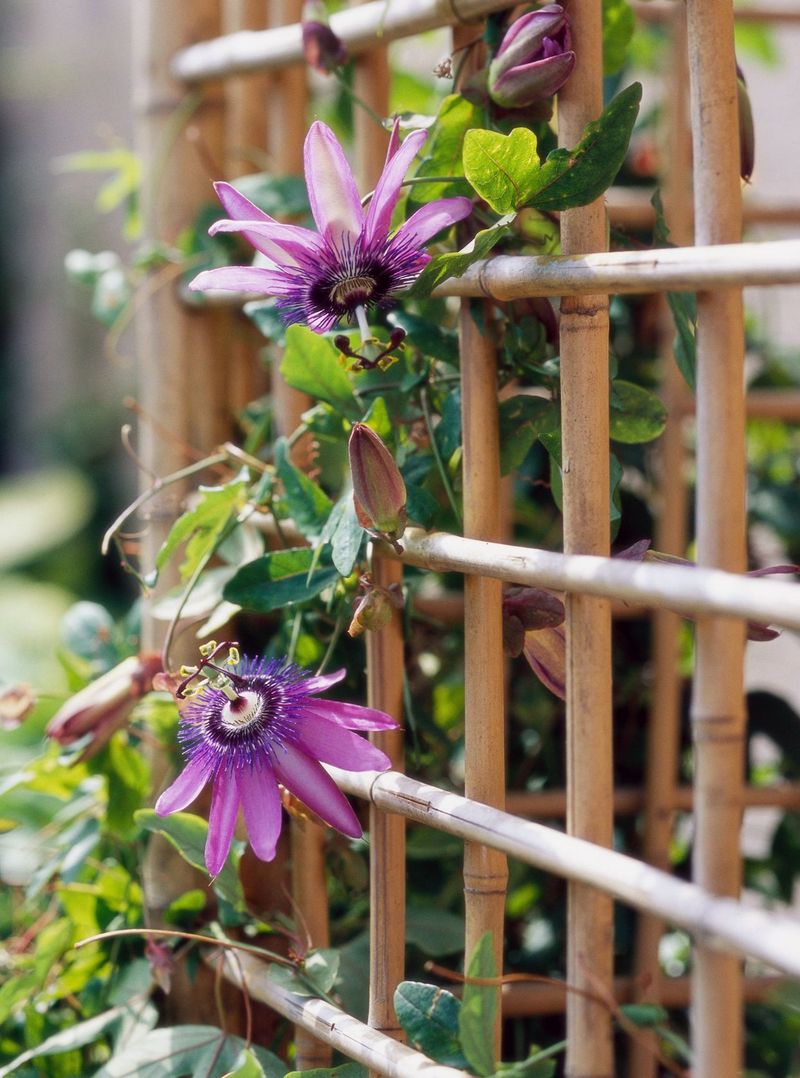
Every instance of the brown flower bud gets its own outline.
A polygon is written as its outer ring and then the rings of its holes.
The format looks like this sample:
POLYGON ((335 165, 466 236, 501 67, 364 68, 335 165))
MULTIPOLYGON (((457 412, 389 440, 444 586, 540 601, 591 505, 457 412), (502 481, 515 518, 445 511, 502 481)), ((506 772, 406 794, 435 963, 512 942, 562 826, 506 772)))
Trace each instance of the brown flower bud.
POLYGON ((365 423, 354 423, 348 445, 348 453, 354 491, 354 503, 359 523, 367 530, 394 543, 402 534, 406 525, 406 506, 407 496, 404 482, 395 462, 382 440, 365 423))

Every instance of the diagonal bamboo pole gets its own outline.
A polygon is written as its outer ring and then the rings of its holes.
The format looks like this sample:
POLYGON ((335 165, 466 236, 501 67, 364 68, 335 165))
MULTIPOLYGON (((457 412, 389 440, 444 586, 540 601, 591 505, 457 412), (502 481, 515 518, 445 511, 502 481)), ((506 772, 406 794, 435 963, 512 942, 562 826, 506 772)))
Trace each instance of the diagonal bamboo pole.
MULTIPOLYGON (((746 559, 744 356, 743 308, 740 290, 698 294, 697 357, 697 546, 699 563, 741 572, 746 559)), ((718 895, 737 895, 741 884, 739 841, 742 809, 737 795, 744 766, 745 712, 743 682, 744 627, 738 622, 708 619, 698 623, 692 707, 696 789, 693 867, 697 883, 718 895)), ((741 235, 741 195, 739 174, 738 109, 731 0, 687 0, 687 17, 694 165, 695 240, 701 244, 738 242, 741 235)), ((693 1073, 699 1078, 732 1078, 740 1072, 742 1047, 742 990, 740 962, 699 946, 695 953, 693 969, 693 1073)))
MULTIPOLYGON (((560 322, 562 459, 565 554, 607 554, 609 550, 609 435, 608 298, 600 295, 562 298, 560 322)), ((566 598, 567 832, 609 847, 612 841, 613 805, 610 606, 607 602, 578 593, 566 598)), ((571 19, 577 60, 574 72, 558 96, 558 134, 560 146, 574 146, 587 123, 597 118, 602 110, 602 17, 600 0, 571 0, 566 6, 571 19)), ((573 881, 568 888, 567 933, 567 980, 586 991, 609 990, 613 979, 613 905, 606 895, 573 881)), ((610 1015, 606 1008, 584 995, 573 992, 567 1002, 567 1040, 566 1073, 572 1078, 604 1078, 614 1073, 610 1015)), ((561 250, 568 256, 606 248, 606 226, 603 200, 561 214, 561 250)))
MULTIPOLYGON (((645 808, 642 853, 646 862, 669 871, 669 849, 674 820, 674 804, 678 771, 682 679, 679 669, 679 618, 670 611, 658 610, 653 615, 653 684, 645 761, 645 808)), ((672 354, 674 323, 662 299, 661 308, 661 333, 664 370, 662 396, 668 411, 667 427, 658 444, 660 489, 655 545, 658 550, 684 557, 686 551, 688 495, 685 474, 684 419, 688 391, 672 354)), ((668 171, 665 180, 665 208, 673 242, 691 243, 691 194, 688 183, 691 167, 691 143, 688 128, 688 79, 685 17, 675 16, 670 25, 671 39, 669 73, 666 82, 667 116, 665 136, 668 171)), ((634 962, 635 979, 642 987, 635 997, 644 1001, 661 1001, 664 982, 657 952, 664 929, 663 920, 645 915, 638 920, 634 962)), ((629 1078, 656 1078, 655 1033, 630 1042, 628 1069, 629 1078)))
MULTIPOLYGON (((466 797, 500 808, 504 805, 506 779, 505 664, 502 637, 502 586, 499 580, 468 574, 464 579, 464 637, 465 717, 464 783, 466 797)), ((499 455, 499 424, 497 378, 497 346, 492 328, 492 312, 489 304, 473 304, 463 300, 459 316, 459 341, 461 377, 463 526, 465 536, 488 540, 501 538, 503 525, 499 455)), ((465 958, 467 963, 484 934, 491 933, 496 971, 503 972, 504 924, 508 869, 505 857, 497 851, 468 841, 464 848, 465 958)), ((453 35, 454 50, 465 49, 460 78, 465 79, 481 65, 475 27, 457 27, 453 35)), ((499 988, 497 992, 494 1058, 500 1059, 502 1016, 499 988)))
MULTIPOLYGON (((370 805, 369 822, 370 844, 370 953, 368 1022, 371 1027, 396 1040, 403 1041, 405 1037, 396 1015, 393 1001, 395 989, 405 976, 405 906, 406 900, 405 819, 370 805)), ((369 706, 387 712, 401 724, 403 720, 404 639, 401 611, 394 610, 389 624, 380 632, 366 632, 366 653, 369 706)), ((363 191, 373 189, 383 167, 388 141, 386 133, 376 126, 374 117, 356 103, 354 117, 355 158, 356 170, 363 191)), ((380 117, 388 115, 389 75, 388 53, 385 47, 375 47, 357 60, 353 87, 357 97, 380 117)), ((382 555, 374 549, 371 556, 371 575, 374 585, 386 588, 402 586, 403 565, 382 555)), ((404 734, 401 725, 397 730, 372 733, 369 739, 388 754, 396 768, 402 769, 404 761, 404 734)))

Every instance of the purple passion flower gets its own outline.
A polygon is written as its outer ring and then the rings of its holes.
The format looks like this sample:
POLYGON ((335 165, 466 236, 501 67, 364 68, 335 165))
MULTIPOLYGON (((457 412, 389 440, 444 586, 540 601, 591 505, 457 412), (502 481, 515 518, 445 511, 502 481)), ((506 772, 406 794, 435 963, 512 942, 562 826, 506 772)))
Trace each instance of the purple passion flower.
POLYGON ((387 755, 353 732, 395 728, 397 722, 383 712, 349 703, 316 699, 316 695, 344 678, 344 670, 321 676, 307 676, 299 667, 282 661, 243 658, 234 670, 226 673, 228 693, 207 683, 183 708, 178 735, 187 764, 158 800, 154 809, 161 817, 190 806, 208 782, 213 782, 205 860, 210 875, 217 876, 227 859, 240 806, 252 849, 261 860, 273 860, 283 818, 279 782, 333 828, 353 837, 360 837, 363 831, 351 806, 319 761, 352 771, 387 770, 392 765, 387 755))
POLYGON ((218 197, 230 217, 214 223, 209 233, 240 232, 262 257, 258 266, 216 268, 202 272, 188 285, 191 289, 253 292, 274 296, 286 323, 304 323, 319 334, 328 331, 342 318, 363 317, 366 307, 385 307, 395 293, 409 285, 431 258, 423 247, 439 232, 469 215, 473 204, 465 196, 435 200, 420 208, 390 236, 391 219, 406 173, 428 133, 414 130, 401 145, 394 130, 384 167, 366 211, 362 206, 352 173, 338 140, 328 126, 317 120, 308 131, 304 149, 304 168, 311 210, 319 232, 275 221, 227 183, 214 184, 218 197))

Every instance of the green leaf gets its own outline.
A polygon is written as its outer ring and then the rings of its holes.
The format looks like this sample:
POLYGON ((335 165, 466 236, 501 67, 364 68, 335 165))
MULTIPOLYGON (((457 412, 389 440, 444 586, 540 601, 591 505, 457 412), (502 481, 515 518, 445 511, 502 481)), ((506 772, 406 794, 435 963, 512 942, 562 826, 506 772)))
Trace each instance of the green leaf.
POLYGON ((385 443, 393 443, 394 437, 394 429, 385 400, 381 395, 374 399, 362 421, 366 425, 372 429, 385 443))
POLYGON ((447 394, 441 408, 441 418, 435 429, 435 441, 441 457, 446 464, 461 444, 461 394, 460 389, 455 389, 447 394))
POLYGON ((556 1063, 551 1057, 564 1051, 566 1047, 566 1041, 561 1041, 543 1050, 534 1045, 530 1046, 528 1057, 522 1061, 511 1063, 501 1063, 495 1073, 495 1078, 552 1078, 556 1070, 556 1063))
POLYGON ((617 378, 612 384, 612 405, 610 415, 610 438, 615 441, 627 444, 636 444, 648 442, 660 436, 666 425, 667 411, 663 403, 656 395, 637 385, 617 378))
POLYGON ((482 124, 483 110, 456 93, 444 98, 425 145, 425 155, 414 178, 435 177, 456 177, 455 181, 413 184, 408 200, 409 209, 416 209, 436 199, 467 194, 468 190, 466 183, 457 180, 464 175, 462 159, 463 145, 466 133, 471 129, 482 124))
MULTIPOLYGON (((695 389, 697 302, 695 293, 667 293, 666 297, 676 328, 676 337, 673 346, 676 363, 687 384, 692 391, 695 389)), ((656 245, 664 247, 674 247, 669 238, 670 233, 666 223, 660 191, 657 189, 651 201, 655 211, 655 223, 653 240, 656 245)))
MULTIPOLYGON (((167 1078, 185 1078, 189 1075, 201 1075, 205 1078, 221 1078, 235 1068, 247 1046, 242 1038, 227 1034, 213 1026, 185 1025, 176 1027, 155 1029, 127 1044, 103 1067, 94 1074, 94 1078, 167 1078)), ((282 1078, 285 1068, 272 1053, 252 1045, 250 1049, 269 1078, 282 1078)))
POLYGON ((314 568, 315 554, 311 548, 290 548, 269 553, 242 566, 223 589, 223 597, 228 601, 253 611, 264 613, 306 601, 314 597, 337 580, 339 575, 334 566, 323 564, 314 568))
POLYGON ((182 543, 186 543, 185 559, 180 568, 181 579, 187 580, 201 562, 217 544, 229 520, 241 510, 246 500, 248 483, 238 478, 223 486, 213 488, 199 487, 200 498, 195 506, 178 518, 156 556, 156 568, 161 571, 182 543))
POLYGON ((112 834, 121 839, 130 839, 135 829, 134 814, 148 798, 151 790, 150 767, 141 752, 130 744, 126 733, 120 731, 113 736, 104 750, 90 761, 90 769, 105 776, 108 790, 108 800, 104 824, 112 834))
POLYGON ((634 13, 627 0, 603 0, 602 12, 603 26, 603 68, 605 76, 615 74, 623 67, 628 57, 628 48, 635 29, 635 18, 634 13))
POLYGON ((275 444, 274 453, 277 473, 283 485, 287 509, 298 528, 308 538, 314 538, 319 535, 332 509, 332 502, 323 490, 289 460, 287 440, 280 437, 275 444))
POLYGON ((286 332, 286 347, 280 370, 286 382, 291 386, 309 394, 316 399, 326 401, 349 418, 356 421, 360 416, 360 409, 354 397, 348 375, 339 362, 339 353, 333 342, 302 325, 291 325, 286 332))
POLYGON ((285 340, 287 327, 281 314, 277 307, 274 299, 250 301, 243 306, 242 311, 255 325, 258 330, 268 341, 283 347, 285 340))
MULTIPOLYGON (((135 814, 135 822, 145 830, 163 835, 178 851, 189 864, 207 874, 204 852, 208 831, 208 822, 192 813, 178 812, 162 818, 151 809, 140 809, 135 814)), ((220 873, 211 883, 216 894, 238 910, 244 908, 244 898, 238 870, 244 844, 234 839, 228 858, 220 873)))
POLYGON ((300 1071, 291 1071, 286 1073, 285 1078, 366 1078, 368 1072, 366 1067, 352 1061, 333 1067, 317 1068, 300 1071))
POLYGON ((474 239, 458 252, 452 252, 434 256, 407 292, 406 296, 422 298, 427 297, 438 284, 451 277, 460 277, 475 262, 485 257, 492 248, 510 232, 511 216, 505 216, 488 228, 477 233, 474 239))
POLYGON ((0 534, 0 570, 5 571, 31 562, 50 551, 62 547, 86 524, 92 512, 94 499, 92 489, 80 472, 63 466, 5 479, 0 483, 0 518, 4 522, 0 534))
POLYGON ((508 214, 527 204, 538 189, 537 174, 540 170, 536 136, 529 128, 514 128, 508 136, 495 131, 476 129, 468 131, 464 140, 463 153, 464 172, 473 189, 498 213, 508 214))
POLYGON ((536 438, 542 433, 557 430, 559 425, 559 411, 556 403, 545 398, 525 394, 521 394, 502 401, 499 406, 500 452, 501 474, 505 475, 521 465, 536 438))
POLYGON ((436 498, 423 487, 406 481, 406 490, 407 500, 406 507, 408 519, 426 530, 433 528, 440 510, 440 506, 436 498))
POLYGON ((244 1049, 240 1054, 233 1069, 227 1072, 224 1078, 265 1078, 265 1073, 258 1059, 251 1049, 244 1049))
POLYGON ((340 956, 338 950, 331 948, 324 948, 310 952, 301 964, 295 967, 271 965, 269 969, 269 978, 300 996, 325 997, 332 989, 338 973, 340 956))
POLYGON ((233 181, 233 186, 264 212, 277 217, 296 217, 309 214, 310 210, 305 180, 297 175, 277 176, 268 172, 245 174, 233 181))
POLYGON ((334 525, 330 530, 331 556, 334 566, 342 577, 349 576, 358 558, 365 533, 356 516, 352 490, 347 490, 332 511, 328 521, 334 525))
POLYGON ((438 957, 458 953, 463 947, 464 928, 463 919, 447 911, 427 906, 412 906, 407 909, 406 932, 407 942, 419 948, 423 953, 432 957, 438 957))
POLYGON ((394 995, 394 1005, 398 1020, 408 1036, 410 1045, 440 1063, 464 1069, 470 1065, 461 1048, 458 1034, 461 1003, 453 994, 443 989, 419 982, 405 981, 399 984, 394 995))
MULTIPOLYGON (((81 1048, 93 1043, 120 1024, 130 1009, 127 1005, 113 1008, 82 1022, 77 1023, 49 1037, 38 1045, 18 1056, 8 1064, 0 1068, 0 1078, 4 1078, 25 1063, 41 1056, 51 1056, 81 1048)), ((146 1005, 155 1023, 157 1012, 151 1004, 146 1005)))
POLYGON ((562 210, 589 203, 600 196, 613 182, 623 162, 638 113, 642 90, 641 84, 633 83, 614 98, 596 121, 588 124, 578 145, 572 150, 558 149, 551 152, 537 173, 537 186, 529 202, 537 209, 549 211, 562 210))
POLYGON ((479 940, 470 958, 463 990, 462 1003, 458 1021, 461 1046, 470 1064, 480 1076, 491 1076, 495 1070, 494 1047, 494 1031, 499 989, 492 986, 471 984, 469 979, 487 979, 497 977, 494 957, 492 932, 487 932, 479 940))
POLYGON ((668 1012, 661 1006, 656 1004, 637 1003, 620 1005, 620 1009, 627 1019, 639 1028, 652 1028, 669 1020, 668 1012))

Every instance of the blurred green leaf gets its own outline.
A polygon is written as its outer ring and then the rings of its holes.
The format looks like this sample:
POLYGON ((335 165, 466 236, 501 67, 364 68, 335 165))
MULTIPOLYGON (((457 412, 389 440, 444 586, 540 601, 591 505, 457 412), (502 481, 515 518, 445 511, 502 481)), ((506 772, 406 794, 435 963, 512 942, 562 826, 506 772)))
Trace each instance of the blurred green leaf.
POLYGON ((33 472, 0 482, 0 519, 4 523, 0 533, 0 572, 31 563, 50 551, 62 546, 87 524, 93 508, 94 499, 90 486, 78 471, 64 467, 33 472))
POLYGON ((602 10, 603 28, 603 71, 606 76, 616 74, 625 64, 628 59, 628 48, 635 29, 635 15, 627 0, 603 0, 602 10))
POLYGON ((407 909, 406 920, 406 936, 407 942, 414 945, 427 955, 437 957, 459 952, 463 949, 464 928, 463 919, 447 911, 428 906, 411 906, 407 909))
MULTIPOLYGON (((243 1039, 226 1033, 216 1027, 197 1025, 185 1025, 176 1027, 155 1029, 127 1044, 94 1074, 93 1078, 154 1078, 185 1078, 189 1075, 201 1075, 205 1078, 222 1078, 238 1065, 243 1052, 249 1049, 243 1039)), ((256 1058, 268 1078, 283 1078, 285 1067, 273 1054, 258 1046, 250 1046, 249 1050, 256 1058)))
POLYGON ((458 1017, 459 1037, 463 1051, 470 1064, 479 1075, 486 1076, 493 1075, 495 1068, 494 1047, 494 1026, 500 988, 470 983, 470 979, 481 980, 495 978, 497 974, 493 950, 492 932, 486 932, 478 941, 468 963, 462 997, 462 1004, 458 1017))
POLYGON ((662 401, 653 393, 631 382, 617 379, 612 383, 612 405, 610 415, 610 440, 628 444, 646 443, 660 436, 664 429, 667 419, 667 411, 662 401))
POLYGON ((274 446, 274 456, 277 473, 283 485, 286 507, 295 524, 306 537, 312 539, 319 535, 332 509, 331 500, 319 486, 289 460, 287 440, 279 437, 274 446))

